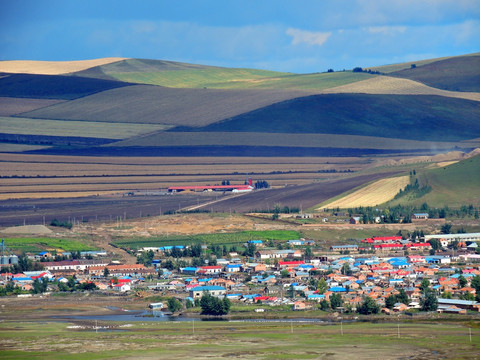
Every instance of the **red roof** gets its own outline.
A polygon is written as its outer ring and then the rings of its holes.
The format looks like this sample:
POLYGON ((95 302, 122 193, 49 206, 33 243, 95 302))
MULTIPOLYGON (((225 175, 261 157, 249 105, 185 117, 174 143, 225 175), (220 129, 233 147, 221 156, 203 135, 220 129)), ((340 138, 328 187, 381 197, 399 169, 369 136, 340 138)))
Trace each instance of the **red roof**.
POLYGON ((374 245, 374 248, 401 248, 404 246, 401 244, 382 244, 378 245, 374 245))
POLYGON ((217 189, 222 190, 230 190, 234 189, 241 190, 251 190, 254 188, 253 187, 249 185, 245 185, 241 184, 243 185, 216 185, 212 186, 208 185, 202 186, 179 186, 169 187, 168 189, 169 191, 178 190, 182 191, 183 190, 213 190, 217 189))
POLYGON ((400 236, 385 236, 383 237, 376 237, 368 238, 364 240, 362 240, 362 242, 373 243, 371 242, 382 241, 384 242, 389 241, 397 241, 402 240, 402 237, 400 236))
POLYGON ((405 247, 431 247, 431 244, 429 243, 410 243, 405 245, 407 246, 405 247))
POLYGON ((280 261, 277 263, 281 266, 284 265, 289 266, 293 266, 300 265, 304 264, 304 261, 280 261))
POLYGON ((201 266, 203 267, 199 267, 204 270, 215 269, 220 269, 223 267, 219 266, 201 266))

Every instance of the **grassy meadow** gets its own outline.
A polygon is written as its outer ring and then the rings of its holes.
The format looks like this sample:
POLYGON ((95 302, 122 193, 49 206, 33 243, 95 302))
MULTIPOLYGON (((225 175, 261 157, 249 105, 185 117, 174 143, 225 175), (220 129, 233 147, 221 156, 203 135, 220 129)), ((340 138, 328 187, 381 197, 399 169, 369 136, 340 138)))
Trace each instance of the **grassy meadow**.
POLYGON ((275 240, 285 241, 298 239, 302 236, 299 232, 291 230, 267 230, 265 231, 246 231, 230 233, 217 233, 188 235, 174 235, 162 237, 140 238, 123 238, 114 240, 113 243, 117 246, 134 250, 144 247, 155 247, 198 244, 236 246, 240 246, 249 240, 264 240, 262 241, 275 240))
POLYGON ((112 329, 95 331, 95 320, 80 323, 44 321, 39 322, 31 321, 5 321, 0 324, 0 359, 17 359, 22 358, 39 359, 184 359, 194 357, 199 360, 231 358, 252 359, 355 359, 397 359, 401 358, 422 359, 475 359, 480 349, 480 334, 478 328, 465 325, 439 323, 433 324, 407 323, 340 323, 265 322, 237 322, 172 321, 162 322, 106 323, 99 321, 97 326, 113 325, 112 329))
POLYGON ((28 252, 36 252, 44 250, 51 251, 65 251, 69 252, 73 251, 77 251, 98 250, 94 246, 88 245, 81 241, 68 239, 48 238, 40 238, 21 237, 19 238, 5 238, 5 245, 10 249, 19 253, 28 252))

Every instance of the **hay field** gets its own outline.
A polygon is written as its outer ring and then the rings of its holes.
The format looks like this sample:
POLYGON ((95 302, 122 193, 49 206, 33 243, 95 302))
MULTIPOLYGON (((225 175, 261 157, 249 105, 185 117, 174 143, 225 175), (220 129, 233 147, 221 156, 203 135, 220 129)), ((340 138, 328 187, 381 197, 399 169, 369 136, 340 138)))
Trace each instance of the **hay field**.
POLYGON ((373 78, 360 81, 350 84, 340 86, 324 90, 325 93, 354 93, 377 94, 415 95, 433 95, 471 100, 480 101, 480 93, 476 92, 464 92, 450 91, 434 88, 413 80, 398 78, 387 76, 378 76, 373 78))
POLYGON ((134 123, 119 123, 72 121, 53 120, 12 117, 0 117, 0 128, 2 133, 11 134, 34 135, 52 136, 73 137, 84 137, 114 139, 122 139, 141 134, 168 129, 170 126, 161 125, 134 123))
POLYGON ((387 178, 376 181, 335 201, 327 203, 319 208, 336 208, 338 207, 343 209, 364 206, 375 206, 386 202, 390 200, 402 189, 409 184, 409 176, 400 176, 402 177, 387 178))
POLYGON ((97 66, 108 64, 126 59, 127 58, 113 57, 109 57, 107 58, 102 58, 89 60, 71 61, 42 61, 22 60, 0 61, 0 72, 13 73, 39 74, 48 75, 57 75, 81 71, 90 68, 97 66))

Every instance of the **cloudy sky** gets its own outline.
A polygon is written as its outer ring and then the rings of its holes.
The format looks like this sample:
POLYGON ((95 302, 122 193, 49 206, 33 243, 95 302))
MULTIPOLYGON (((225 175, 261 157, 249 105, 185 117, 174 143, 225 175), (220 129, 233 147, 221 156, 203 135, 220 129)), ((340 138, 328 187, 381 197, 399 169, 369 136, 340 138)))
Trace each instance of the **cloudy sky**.
POLYGON ((366 67, 476 52, 480 51, 480 0, 474 0, 284 0, 245 0, 241 1, 215 0, 144 0, 138 1, 108 0, 0 0, 0 60, 77 60, 116 56, 170 60, 218 66, 256 68, 299 73, 320 72, 332 68, 336 70, 350 69, 356 66, 366 67))

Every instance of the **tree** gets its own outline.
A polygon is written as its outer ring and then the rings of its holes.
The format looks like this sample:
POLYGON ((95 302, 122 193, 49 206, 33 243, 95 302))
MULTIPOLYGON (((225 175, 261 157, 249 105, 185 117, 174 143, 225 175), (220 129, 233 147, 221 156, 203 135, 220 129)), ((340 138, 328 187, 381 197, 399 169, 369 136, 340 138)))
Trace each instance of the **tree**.
POLYGON ((341 272, 343 275, 347 275, 348 276, 352 275, 352 271, 348 262, 345 262, 342 267, 341 272))
POLYGON ((458 279, 459 284, 459 288, 463 288, 467 285, 467 281, 465 277, 462 275, 460 275, 458 279))
POLYGON ((365 315, 376 314, 380 312, 380 307, 372 298, 368 297, 366 297, 364 301, 360 307, 358 308, 358 312, 361 314, 365 315))
POLYGON ((356 67, 351 71, 356 72, 363 72, 363 69, 360 67, 356 67))
POLYGON ((385 304, 386 308, 391 309, 394 307, 395 303, 397 303, 397 299, 396 295, 389 295, 385 300, 385 304))
POLYGON ((398 295, 397 293, 396 298, 397 302, 400 302, 404 304, 408 305, 409 301, 408 295, 407 294, 404 289, 400 289, 398 295))
POLYGON ((168 310, 173 313, 174 313, 182 309, 182 305, 180 301, 177 299, 173 297, 169 298, 167 303, 168 305, 168 310))
POLYGON ((288 270, 286 269, 285 269, 281 271, 280 274, 282 278, 286 278, 290 277, 290 274, 288 270))
POLYGON ((310 260, 311 259, 313 255, 312 250, 310 246, 307 246, 305 249, 304 255, 306 260, 310 260))
POLYGON ((452 228, 452 224, 448 223, 446 223, 442 225, 441 230, 442 234, 450 234, 451 228, 452 228))
POLYGON ((473 277, 471 281, 471 287, 475 289, 477 294, 480 294, 480 276, 478 275, 477 275, 473 277))
POLYGON ((330 309, 330 305, 329 302, 325 299, 323 299, 320 303, 320 308, 322 311, 326 311, 330 309))
POLYGON ((340 294, 332 294, 330 297, 330 301, 331 307, 332 309, 336 309, 337 307, 341 307, 343 304, 343 300, 340 294))
POLYGON ((429 289, 430 283, 428 279, 424 278, 421 283, 420 286, 421 291, 425 294, 429 289))
POLYGON ((200 314, 209 315, 213 315, 217 316, 220 315, 225 315, 229 312, 231 307, 231 303, 229 299, 225 298, 222 300, 216 297, 213 297, 211 294, 207 293, 203 295, 200 301, 200 305, 202 310, 200 314))
POLYGON ((430 291, 429 291, 421 301, 421 307, 422 311, 436 311, 438 307, 438 300, 434 293, 430 291))
POLYGON ((322 278, 318 281, 317 286, 318 294, 320 294, 320 295, 325 293, 328 287, 328 285, 325 280, 326 279, 322 278))
POLYGON ((104 269, 103 275, 105 278, 109 276, 110 274, 109 270, 106 266, 104 269))
POLYGON ((430 245, 434 251, 439 250, 441 248, 441 244, 440 240, 436 239, 432 239, 430 240, 429 241, 430 245))

